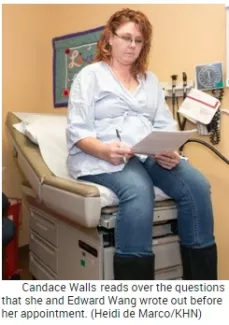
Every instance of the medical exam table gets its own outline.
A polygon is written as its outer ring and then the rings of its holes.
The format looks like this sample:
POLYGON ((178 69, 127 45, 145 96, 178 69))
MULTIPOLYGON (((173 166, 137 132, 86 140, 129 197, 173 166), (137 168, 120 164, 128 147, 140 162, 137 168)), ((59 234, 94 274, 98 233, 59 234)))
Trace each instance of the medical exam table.
MULTIPOLYGON (((13 155, 25 179, 22 184, 22 190, 25 195, 30 210, 29 221, 29 268, 34 278, 41 280, 113 280, 114 229, 116 217, 118 210, 118 198, 108 189, 99 185, 71 179, 67 174, 65 164, 67 153, 65 138, 66 116, 57 114, 27 113, 9 112, 7 118, 6 123, 13 155)), ((168 197, 159 189, 155 188, 156 197, 154 211, 152 211, 152 219, 154 224, 152 244, 155 255, 155 278, 159 280, 182 279, 182 270, 177 231, 177 210, 174 201, 168 197)))

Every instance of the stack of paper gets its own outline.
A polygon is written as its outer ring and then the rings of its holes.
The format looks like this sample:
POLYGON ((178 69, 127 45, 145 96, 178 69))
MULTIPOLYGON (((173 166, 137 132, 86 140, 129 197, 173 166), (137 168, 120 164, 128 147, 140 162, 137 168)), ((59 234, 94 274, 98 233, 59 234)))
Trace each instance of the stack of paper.
POLYGON ((176 150, 188 140, 191 136, 197 132, 196 128, 195 130, 179 131, 154 131, 142 140, 132 147, 137 154, 143 154, 148 155, 157 154, 163 152, 172 152, 176 150))

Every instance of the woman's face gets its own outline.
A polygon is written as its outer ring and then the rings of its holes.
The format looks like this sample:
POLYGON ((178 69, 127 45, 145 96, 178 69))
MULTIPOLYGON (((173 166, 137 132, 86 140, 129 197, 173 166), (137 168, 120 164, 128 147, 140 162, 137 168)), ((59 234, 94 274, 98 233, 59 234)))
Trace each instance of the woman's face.
POLYGON ((111 35, 109 42, 112 48, 112 58, 117 61, 121 64, 126 65, 132 65, 138 58, 144 43, 143 37, 139 29, 138 25, 132 22, 127 22, 119 27, 114 34, 111 35))

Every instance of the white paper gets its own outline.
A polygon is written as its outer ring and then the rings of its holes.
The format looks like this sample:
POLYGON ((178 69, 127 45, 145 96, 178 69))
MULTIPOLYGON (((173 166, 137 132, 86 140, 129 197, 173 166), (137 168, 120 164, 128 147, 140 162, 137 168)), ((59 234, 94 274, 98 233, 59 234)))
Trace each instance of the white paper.
POLYGON ((188 119, 192 121, 193 120, 201 123, 205 125, 210 123, 220 105, 220 101, 216 98, 201 91, 196 89, 192 89, 181 105, 178 111, 178 113, 182 115, 188 119))
POLYGON ((56 118, 54 120, 47 118, 44 120, 38 120, 30 124, 33 129, 33 133, 36 137, 40 150, 42 156, 46 164, 53 174, 59 177, 70 179, 66 163, 68 153, 66 141, 66 136, 67 118, 60 119, 56 118))
POLYGON ((25 134, 24 123, 22 122, 18 123, 13 125, 13 126, 15 129, 21 133, 25 134))
POLYGON ((176 150, 183 144, 192 136, 198 131, 194 128, 193 130, 181 131, 154 131, 151 133, 146 137, 135 145, 134 144, 133 148, 137 154, 141 154, 148 155, 157 154, 163 152, 171 152, 176 150))

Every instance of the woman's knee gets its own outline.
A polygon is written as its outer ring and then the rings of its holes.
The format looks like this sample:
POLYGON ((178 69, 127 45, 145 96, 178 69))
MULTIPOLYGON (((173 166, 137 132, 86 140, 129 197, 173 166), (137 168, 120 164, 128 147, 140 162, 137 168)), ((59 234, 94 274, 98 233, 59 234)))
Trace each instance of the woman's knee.
POLYGON ((140 205, 143 209, 144 202, 146 206, 151 205, 154 200, 155 196, 154 189, 153 185, 150 179, 146 180, 142 179, 133 179, 128 182, 128 184, 123 184, 123 187, 119 195, 120 203, 132 202, 131 203, 132 205, 136 205, 136 206, 140 205))
POLYGON ((138 176, 134 179, 129 180, 128 183, 124 183, 122 189, 119 194, 119 206, 120 210, 119 217, 120 218, 119 223, 120 225, 124 225, 133 231, 131 233, 138 233, 138 235, 140 231, 145 234, 147 228, 152 221, 154 202, 155 197, 154 188, 153 184, 150 178, 146 178, 138 176))
POLYGON ((209 196, 210 194, 210 184, 208 180, 200 171, 196 170, 194 170, 190 176, 189 182, 191 183, 189 185, 192 190, 193 188, 193 193, 198 195, 198 194, 203 196, 205 195, 209 196))
POLYGON ((189 165, 185 165, 186 163, 185 161, 184 167, 181 172, 178 177, 179 177, 180 182, 178 182, 178 183, 180 187, 179 194, 181 195, 181 199, 182 198, 186 197, 184 196, 196 198, 210 197, 211 187, 209 182, 205 175, 203 174, 198 170, 189 165))

